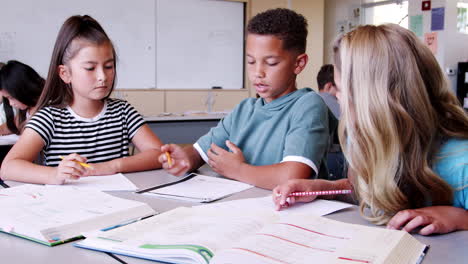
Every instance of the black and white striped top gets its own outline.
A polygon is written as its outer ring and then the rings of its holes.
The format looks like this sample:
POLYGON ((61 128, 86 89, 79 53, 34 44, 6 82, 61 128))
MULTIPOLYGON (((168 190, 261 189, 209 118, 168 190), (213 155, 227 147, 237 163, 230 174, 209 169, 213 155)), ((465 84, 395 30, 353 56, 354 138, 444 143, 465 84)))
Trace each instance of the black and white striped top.
POLYGON ((58 156, 66 156, 72 153, 77 153, 87 158, 89 163, 94 163, 107 161, 129 155, 129 143, 138 130, 144 123, 144 121, 140 114, 126 101, 115 99, 107 99, 102 111, 95 118, 84 118, 79 116, 69 107, 64 108, 46 107, 37 112, 30 120, 26 126, 34 130, 43 138, 45 145, 43 149, 44 159, 44 164, 48 166, 58 166, 61 160, 58 156))

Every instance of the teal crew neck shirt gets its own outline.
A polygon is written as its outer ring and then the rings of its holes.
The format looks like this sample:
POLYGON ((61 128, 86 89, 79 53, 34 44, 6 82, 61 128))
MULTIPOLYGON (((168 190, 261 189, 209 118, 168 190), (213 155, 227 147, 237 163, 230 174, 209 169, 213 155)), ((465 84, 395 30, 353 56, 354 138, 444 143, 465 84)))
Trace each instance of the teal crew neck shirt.
POLYGON ((468 139, 461 139, 451 138, 444 143, 435 157, 435 165, 433 166, 434 172, 440 176, 443 179, 453 188, 454 194, 453 206, 468 210, 468 139))
POLYGON ((282 162, 291 161, 300 162, 306 164, 312 168, 317 178, 328 178, 328 171, 326 165, 326 157, 329 140, 329 124, 328 109, 319 95, 309 88, 304 88, 285 95, 268 103, 262 98, 248 98, 244 100, 227 116, 223 119, 205 135, 200 138, 194 146, 206 163, 209 159, 206 154, 212 142, 223 149, 229 150, 225 143, 226 139, 238 146, 242 151, 247 163, 255 166, 270 165, 282 162))

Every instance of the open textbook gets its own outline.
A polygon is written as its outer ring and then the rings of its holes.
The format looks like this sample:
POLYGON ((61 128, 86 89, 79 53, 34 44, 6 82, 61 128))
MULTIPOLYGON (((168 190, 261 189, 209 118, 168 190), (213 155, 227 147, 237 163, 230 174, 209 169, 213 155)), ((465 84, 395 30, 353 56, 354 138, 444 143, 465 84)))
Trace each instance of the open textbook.
POLYGON ((93 230, 107 228, 138 220, 156 213, 153 209, 144 203, 118 198, 102 192, 93 190, 79 190, 73 187, 49 188, 45 186, 25 184, 15 187, 0 190, 0 206, 1 210, 0 223, 0 231, 32 240, 50 246, 66 242, 79 237, 85 232, 93 230))
POLYGON ((269 210, 223 210, 219 208, 198 206, 190 208, 181 207, 147 219, 119 228, 104 232, 98 232, 75 244, 79 247, 163 262, 184 264, 193 263, 205 264, 212 263, 218 264, 251 263, 356 263, 417 263, 427 247, 404 231, 393 230, 343 223, 311 214, 292 214, 284 216, 269 210))

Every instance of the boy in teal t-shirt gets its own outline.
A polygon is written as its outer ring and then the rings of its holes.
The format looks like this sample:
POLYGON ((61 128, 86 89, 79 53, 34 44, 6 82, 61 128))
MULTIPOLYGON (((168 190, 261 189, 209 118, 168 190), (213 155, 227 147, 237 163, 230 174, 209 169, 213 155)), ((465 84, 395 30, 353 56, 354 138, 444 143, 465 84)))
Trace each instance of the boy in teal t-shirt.
POLYGON ((296 76, 305 68, 309 57, 305 54, 307 31, 307 22, 304 17, 288 9, 273 9, 256 15, 250 20, 247 29, 246 51, 247 70, 249 79, 260 98, 249 98, 244 100, 225 118, 192 146, 184 148, 172 144, 163 146, 160 151, 170 153, 171 163, 165 155, 161 155, 158 160, 163 163, 163 168, 173 175, 181 175, 198 168, 206 162, 216 172, 226 177, 264 188, 271 189, 289 179, 302 178, 326 178, 328 174, 326 166, 326 153, 329 141, 329 126, 328 109, 319 95, 308 88, 298 90, 296 86, 296 76))

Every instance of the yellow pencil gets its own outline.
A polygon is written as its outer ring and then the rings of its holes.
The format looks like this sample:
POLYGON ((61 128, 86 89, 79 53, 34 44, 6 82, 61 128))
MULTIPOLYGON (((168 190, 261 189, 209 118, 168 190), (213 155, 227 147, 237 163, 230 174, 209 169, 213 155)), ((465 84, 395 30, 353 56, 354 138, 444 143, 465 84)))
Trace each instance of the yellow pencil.
POLYGON ((172 166, 172 159, 169 153, 170 152, 165 152, 165 153, 169 166, 172 166))
MULTIPOLYGON (((90 165, 86 163, 81 162, 74 160, 74 162, 75 162, 86 168, 92 168, 90 169, 94 168, 90 165)), ((63 160, 64 158, 63 156, 59 156, 59 158, 63 160)))

